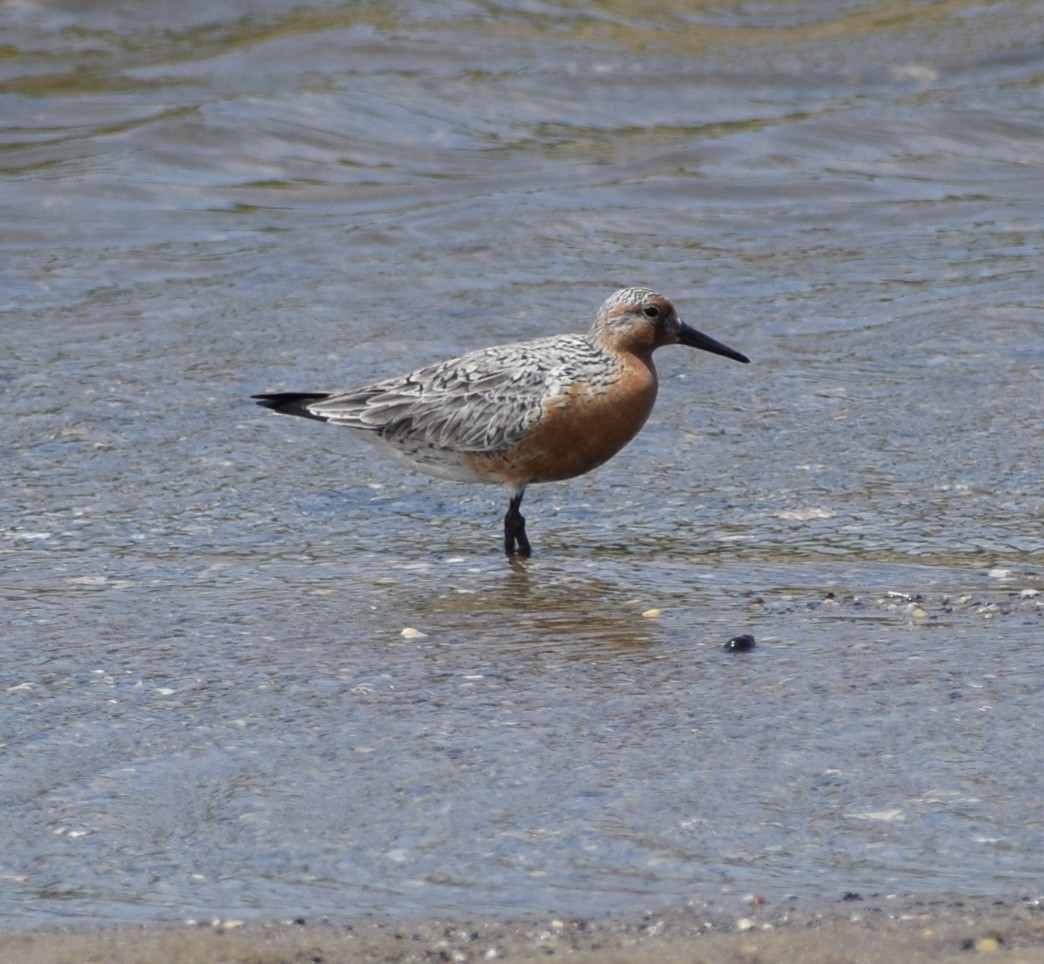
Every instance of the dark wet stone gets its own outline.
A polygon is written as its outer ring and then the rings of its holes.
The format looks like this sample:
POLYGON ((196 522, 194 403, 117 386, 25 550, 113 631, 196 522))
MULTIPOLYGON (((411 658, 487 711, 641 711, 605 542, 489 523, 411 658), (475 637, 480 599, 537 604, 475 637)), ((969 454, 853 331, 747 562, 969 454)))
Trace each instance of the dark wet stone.
POLYGON ((724 650, 735 652, 748 652, 754 648, 756 644, 755 639, 751 634, 743 634, 734 637, 727 641, 723 646, 724 650))

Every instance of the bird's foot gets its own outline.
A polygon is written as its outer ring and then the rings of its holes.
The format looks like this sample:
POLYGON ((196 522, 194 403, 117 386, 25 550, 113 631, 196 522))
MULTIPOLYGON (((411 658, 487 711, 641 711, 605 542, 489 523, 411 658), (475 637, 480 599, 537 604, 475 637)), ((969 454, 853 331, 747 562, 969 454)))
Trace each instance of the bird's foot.
POLYGON ((530 557, 532 550, 525 531, 525 519, 521 514, 516 505, 512 504, 504 518, 504 545, 506 555, 511 556, 530 557))

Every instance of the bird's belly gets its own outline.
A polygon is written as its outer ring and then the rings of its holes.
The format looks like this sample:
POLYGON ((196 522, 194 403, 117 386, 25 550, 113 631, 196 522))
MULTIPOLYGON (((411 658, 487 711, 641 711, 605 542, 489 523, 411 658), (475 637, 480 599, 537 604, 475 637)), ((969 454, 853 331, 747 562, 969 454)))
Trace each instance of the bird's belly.
POLYGON ((541 419, 517 446, 503 453, 477 453, 464 456, 463 460, 479 475, 493 474, 495 478, 517 485, 564 480, 583 474, 602 464, 618 452, 638 433, 650 414, 656 397, 656 383, 653 379, 633 379, 631 384, 619 383, 606 390, 593 390, 582 384, 576 384, 548 404, 541 419))
POLYGON ((401 465, 409 469, 443 480, 462 482, 503 482, 502 476, 477 471, 468 463, 461 453, 443 448, 427 442, 414 440, 408 441, 386 439, 371 431, 355 433, 362 435, 401 465))

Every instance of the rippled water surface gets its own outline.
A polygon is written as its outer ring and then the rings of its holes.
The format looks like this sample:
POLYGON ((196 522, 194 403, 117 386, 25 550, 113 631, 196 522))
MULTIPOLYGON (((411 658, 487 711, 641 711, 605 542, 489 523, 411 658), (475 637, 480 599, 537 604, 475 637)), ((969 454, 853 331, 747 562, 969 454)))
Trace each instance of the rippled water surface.
POLYGON ((847 891, 1019 893, 1038 890, 1044 841, 1044 615, 1039 595, 1044 569, 1044 284, 1044 8, 1031 0, 642 3, 103 3, 27 1, 0 5, 0 388, 4 400, 0 673, 0 918, 10 923, 196 915, 539 910, 592 913, 700 898, 835 897, 847 891), (585 328, 613 288, 639 282, 667 292, 689 322, 751 355, 750 367, 678 348, 660 352, 661 400, 644 432, 623 454, 587 478, 530 489, 525 505, 536 556, 512 567, 499 554, 502 492, 408 476, 343 431, 258 410, 247 397, 258 390, 343 388, 487 344, 585 328), (721 649, 740 632, 759 640, 750 654, 721 649))

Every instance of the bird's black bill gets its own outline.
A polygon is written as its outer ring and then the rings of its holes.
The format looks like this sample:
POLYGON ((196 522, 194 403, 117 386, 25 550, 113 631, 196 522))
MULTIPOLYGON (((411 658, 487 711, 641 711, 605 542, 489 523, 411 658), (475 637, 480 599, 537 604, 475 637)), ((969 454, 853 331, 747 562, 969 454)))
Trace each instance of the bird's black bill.
POLYGON ((679 343, 729 358, 742 363, 749 363, 749 358, 743 354, 708 336, 686 324, 682 323, 679 332, 679 343))

